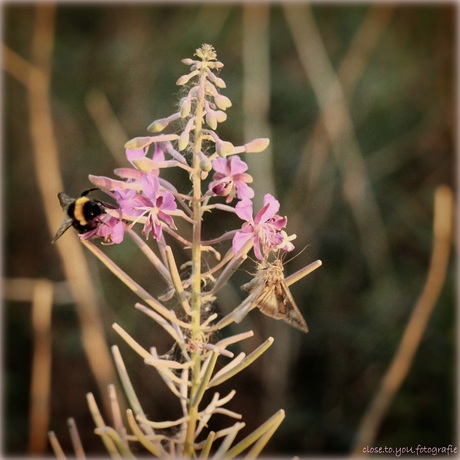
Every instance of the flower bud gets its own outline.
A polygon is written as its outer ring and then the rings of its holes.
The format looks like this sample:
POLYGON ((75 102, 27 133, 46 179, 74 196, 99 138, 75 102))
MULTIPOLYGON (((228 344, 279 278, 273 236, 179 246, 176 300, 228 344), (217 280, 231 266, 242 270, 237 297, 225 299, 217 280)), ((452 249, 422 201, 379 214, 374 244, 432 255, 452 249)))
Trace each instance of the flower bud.
POLYGON ((222 88, 226 88, 226 84, 225 84, 224 80, 218 77, 213 73, 211 71, 208 67, 206 70, 206 71, 209 81, 213 82, 217 87, 222 88))
POLYGON ((147 136, 143 137, 137 137, 132 139, 125 143, 124 148, 129 149, 136 150, 141 149, 149 145, 154 142, 154 138, 150 136, 147 136))
POLYGON ((183 102, 181 106, 180 113, 181 118, 183 119, 187 117, 190 113, 191 109, 191 100, 188 96, 183 102))
POLYGON ((232 104, 229 98, 225 96, 218 94, 214 97, 214 100, 218 108, 225 110, 230 107, 232 106, 232 104))
POLYGON ((183 131, 179 138, 178 143, 178 147, 179 151, 181 151, 185 150, 189 143, 189 131, 183 131))
POLYGON ((219 110, 214 112, 215 115, 218 123, 220 123, 224 122, 227 118, 227 116, 225 112, 219 110))
POLYGON ((184 85, 189 82, 189 80, 193 78, 194 76, 198 75, 198 71, 196 70, 193 71, 186 75, 181 76, 176 82, 176 85, 180 86, 184 85))
POLYGON ((225 157, 231 154, 234 150, 234 146, 231 142, 225 141, 218 141, 220 142, 216 142, 216 151, 219 156, 224 157, 225 157))
POLYGON ((152 122, 147 128, 148 131, 153 132, 160 132, 166 128, 169 124, 169 122, 167 119, 163 118, 164 119, 159 119, 152 122))
POLYGON ((200 169, 205 172, 209 172, 212 168, 212 163, 210 162, 208 158, 203 155, 200 162, 200 169))
POLYGON ((127 149, 132 149, 134 150, 141 149, 155 142, 165 142, 177 140, 178 138, 177 134, 161 134, 156 136, 151 136, 137 137, 132 139, 125 143, 124 147, 127 149))
POLYGON ((217 117, 215 116, 215 112, 210 109, 208 109, 206 113, 206 122, 209 127, 213 130, 215 130, 217 127, 218 122, 217 121, 217 117))
POLYGON ((258 153, 264 151, 268 146, 270 142, 271 141, 267 138, 257 138, 244 145, 245 151, 249 153, 258 153))

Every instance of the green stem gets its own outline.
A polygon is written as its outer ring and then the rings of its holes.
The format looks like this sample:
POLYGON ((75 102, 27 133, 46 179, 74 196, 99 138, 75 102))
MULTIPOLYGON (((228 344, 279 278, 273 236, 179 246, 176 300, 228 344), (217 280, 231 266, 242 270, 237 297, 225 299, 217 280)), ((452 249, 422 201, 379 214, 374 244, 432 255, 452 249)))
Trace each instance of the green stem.
MULTIPOLYGON (((193 167, 192 179, 193 183, 193 198, 192 202, 194 225, 193 224, 192 249, 192 268, 191 299, 192 314, 191 323, 191 340, 196 343, 199 342, 201 317, 201 225, 202 219, 201 196, 201 174, 199 153, 202 149, 202 126, 204 103, 204 93, 197 102, 195 117, 194 144, 193 167)), ((187 459, 195 456, 194 445, 194 437, 198 419, 198 404, 191 402, 189 408, 189 421, 187 427, 186 439, 184 449, 184 454, 187 459)), ((192 354, 192 373, 191 378, 190 401, 196 401, 195 396, 199 388, 200 381, 201 351, 200 347, 196 347, 192 354)), ((206 75, 203 68, 200 78, 200 84, 203 84, 206 75)))

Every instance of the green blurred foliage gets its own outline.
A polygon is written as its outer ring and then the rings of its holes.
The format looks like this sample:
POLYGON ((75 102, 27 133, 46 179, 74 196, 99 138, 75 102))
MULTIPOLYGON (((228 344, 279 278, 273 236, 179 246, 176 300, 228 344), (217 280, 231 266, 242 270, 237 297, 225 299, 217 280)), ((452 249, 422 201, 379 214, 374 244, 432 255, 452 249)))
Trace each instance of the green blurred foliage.
MULTIPOLYGON (((441 182, 454 186, 455 66, 455 5, 431 4, 392 6, 394 11, 349 100, 348 107, 371 184, 379 206, 389 244, 391 264, 375 276, 342 188, 341 175, 330 151, 323 161, 320 178, 314 188, 293 188, 293 178, 305 178, 316 165, 304 149, 319 115, 318 102, 304 74, 281 5, 270 6, 271 99, 270 120, 277 196, 290 220, 289 232, 298 234, 297 249, 308 248, 286 267, 290 273, 319 257, 325 266, 291 289, 311 329, 309 335, 297 339, 291 362, 283 402, 272 401, 267 405, 286 408, 287 417, 269 446, 270 454, 348 454, 361 418, 391 360, 425 280, 431 251, 433 192, 441 182)), ((173 113, 179 92, 174 82, 186 69, 180 60, 191 55, 201 43, 213 43, 224 66, 221 74, 233 105, 219 134, 235 144, 243 143, 242 82, 242 6, 237 4, 58 5, 52 80, 52 107, 66 193, 76 196, 89 185, 87 174, 108 175, 123 161, 123 143, 116 157, 111 154, 87 109, 87 99, 93 90, 102 91, 129 137, 145 135, 150 121, 173 113)), ((453 266, 408 377, 392 405, 375 444, 397 446, 455 444, 455 282, 453 266)), ((4 194, 5 198, 4 251, 6 277, 64 279, 46 224, 32 165, 25 89, 9 75, 4 76, 4 194)), ((74 416, 89 452, 102 453, 83 395, 96 389, 81 348, 79 324, 71 304, 53 310, 53 364, 51 429, 55 430, 65 448, 70 448, 64 420, 74 416)), ((29 304, 6 302, 5 319, 5 452, 23 455, 26 446, 31 349, 29 304)), ((132 306, 138 299, 88 256, 89 266, 97 286, 109 344, 121 342, 109 327, 116 320, 146 346, 156 345, 164 353, 170 345, 160 331, 154 330, 132 306)), ((363 20, 369 12, 370 5, 315 5, 312 10, 332 65, 337 70, 363 20)), ((277 351, 270 350, 263 362, 231 383, 239 390, 231 408, 243 413, 248 432, 263 421, 269 382, 260 382, 277 351)), ((120 344, 146 412, 157 420, 172 418, 178 407, 154 374, 120 344)), ((27 60, 29 54, 35 6, 28 4, 4 5, 4 43, 27 60)), ((163 291, 129 243, 106 249, 138 281, 157 295, 163 291)), ((272 324, 255 311, 250 315, 262 336, 273 334, 272 324)), ((220 215, 211 232, 230 228, 237 223, 220 215)), ((281 334, 298 334, 282 326, 275 330, 281 334)), ((235 280, 244 279, 245 273, 236 273, 235 280)))

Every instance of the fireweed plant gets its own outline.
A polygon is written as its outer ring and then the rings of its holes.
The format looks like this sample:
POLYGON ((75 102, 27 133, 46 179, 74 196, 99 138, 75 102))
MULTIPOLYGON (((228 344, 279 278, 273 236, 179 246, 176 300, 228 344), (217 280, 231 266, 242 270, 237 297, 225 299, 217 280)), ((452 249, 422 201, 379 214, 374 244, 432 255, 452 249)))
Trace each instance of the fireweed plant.
MULTIPOLYGON (((252 336, 253 330, 229 336, 218 332, 233 322, 240 322, 250 309, 257 307, 270 316, 283 320, 307 333, 307 327, 287 287, 321 265, 320 261, 313 262, 285 280, 282 274, 282 253, 293 251, 295 235, 286 234, 287 218, 278 214, 281 205, 272 194, 265 194, 262 209, 253 211, 252 177, 247 173, 248 166, 237 154, 261 152, 269 145, 269 139, 258 138, 240 147, 221 139, 216 132, 217 125, 226 120, 226 110, 232 102, 220 92, 227 86, 217 74, 224 65, 217 60, 214 48, 206 43, 193 54, 196 59, 183 59, 191 71, 178 79, 177 84, 184 88, 177 113, 152 122, 148 128, 152 136, 134 138, 125 144, 127 161, 132 165, 114 170, 119 179, 90 175, 90 181, 113 199, 116 205, 106 205, 103 212, 92 220, 91 229, 79 235, 83 243, 122 281, 142 299, 134 306, 167 332, 172 339, 175 352, 159 355, 156 348, 145 349, 117 323, 112 326, 146 364, 155 368, 181 407, 181 415, 177 420, 159 421, 146 417, 129 377, 118 348, 112 347, 115 362, 129 405, 124 424, 119 404, 113 404, 113 427, 105 423, 92 394, 88 395, 89 406, 96 425, 96 429, 110 455, 132 457, 131 449, 137 452, 142 449, 158 457, 187 458, 232 458, 243 453, 252 458, 260 453, 285 416, 283 410, 278 411, 253 432, 237 442, 235 438, 244 425, 241 415, 225 407, 237 392, 220 395, 215 388, 245 369, 269 348, 274 340, 271 336, 248 355, 240 353, 235 356, 229 347, 252 336), (100 238, 103 244, 121 244, 127 236, 137 244, 151 265, 156 277, 160 276, 168 287, 165 294, 157 299, 151 295, 109 258, 93 241, 100 238), (246 299, 223 317, 214 312, 213 306, 219 292, 252 250, 257 262, 255 277, 243 287, 249 293, 246 299), (203 219, 211 226, 214 209, 234 214, 237 228, 209 241, 202 240, 203 219), (166 168, 180 168, 186 172, 191 182, 190 188, 183 193, 161 175, 166 168), (173 240, 191 254, 189 262, 179 268, 168 240, 173 240), (222 414, 231 419, 227 428, 212 432, 213 414, 222 414), (179 233, 177 223, 181 219, 189 228, 189 239, 179 233), (260 305, 261 296, 270 298, 272 314, 260 305), (166 308, 165 302, 174 297, 180 306, 175 309, 166 308), (172 123, 177 131, 170 135, 162 133, 172 123), (204 253, 210 254, 205 265, 202 260, 204 253), (297 311, 287 312, 291 302, 297 311), (227 245, 226 253, 218 251, 227 245)), ((117 401, 114 389, 110 388, 111 401, 117 401)), ((53 446, 58 442, 51 432, 50 437, 53 446)))

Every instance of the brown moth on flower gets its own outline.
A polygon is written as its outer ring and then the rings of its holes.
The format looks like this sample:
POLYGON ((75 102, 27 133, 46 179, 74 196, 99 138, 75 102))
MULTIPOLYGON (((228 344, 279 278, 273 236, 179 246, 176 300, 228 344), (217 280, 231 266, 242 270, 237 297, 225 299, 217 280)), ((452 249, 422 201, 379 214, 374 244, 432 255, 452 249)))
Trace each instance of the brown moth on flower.
POLYGON ((249 296, 243 302, 234 312, 234 320, 239 323, 249 311, 256 307, 264 314, 275 319, 280 319, 294 327, 305 333, 309 331, 307 324, 298 307, 284 279, 283 264, 280 259, 276 259, 273 263, 265 260, 257 264, 257 272, 253 279, 248 283, 244 284, 241 289, 250 292, 249 296))

